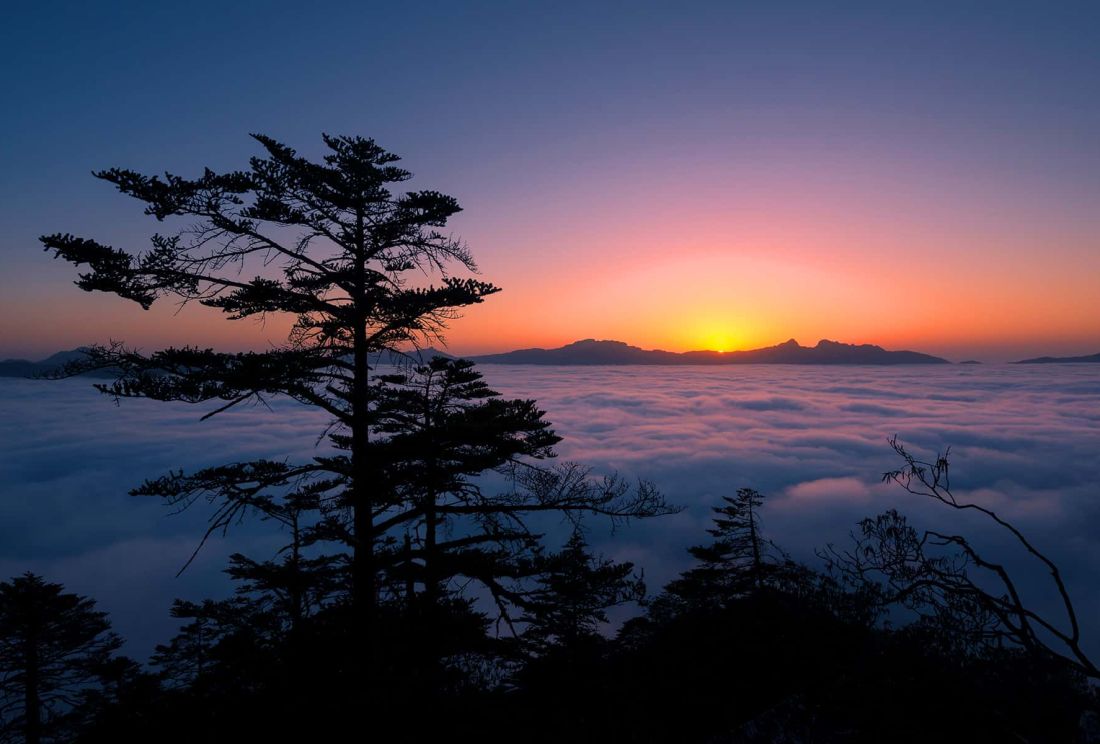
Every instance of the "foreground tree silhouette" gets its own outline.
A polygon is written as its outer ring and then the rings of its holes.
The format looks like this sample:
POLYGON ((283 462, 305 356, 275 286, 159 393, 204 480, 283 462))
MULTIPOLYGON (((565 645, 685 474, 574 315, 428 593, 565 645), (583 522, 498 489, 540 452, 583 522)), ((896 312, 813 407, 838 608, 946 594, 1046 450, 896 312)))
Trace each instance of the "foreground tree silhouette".
POLYGON ((605 641, 599 630, 608 622, 607 609, 624 604, 643 601, 645 594, 645 585, 642 578, 633 574, 634 566, 630 562, 618 563, 591 553, 581 530, 576 529, 561 551, 545 556, 542 560, 542 572, 528 601, 523 619, 528 626, 522 638, 531 653, 543 656, 560 649, 571 653, 586 643, 597 644, 605 641))
POLYGON ((956 511, 978 513, 1009 535, 1046 574, 1061 604, 1062 617, 1024 603, 1018 577, 1014 577, 1002 562, 983 553, 966 536, 934 530, 920 530, 910 525, 906 517, 893 510, 861 521, 851 547, 842 551, 830 546, 823 554, 832 570, 853 587, 875 586, 883 605, 897 604, 916 613, 925 627, 936 631, 942 643, 969 653, 1006 645, 1021 648, 1033 655, 1052 658, 1068 665, 1074 672, 1093 679, 1100 679, 1100 670, 1084 650, 1078 612, 1058 566, 1017 527, 987 507, 961 498, 951 488, 949 449, 929 461, 911 454, 895 436, 888 443, 905 464, 883 474, 883 481, 896 484, 910 494, 931 500, 956 511))
POLYGON ((287 345, 262 353, 228 354, 192 348, 168 349, 145 356, 118 345, 93 348, 88 361, 67 370, 72 373, 90 367, 114 367, 121 371, 117 382, 99 388, 113 396, 223 403, 214 413, 280 393, 330 413, 340 429, 331 439, 343 453, 297 466, 266 462, 237 464, 216 474, 223 488, 272 487, 323 474, 328 480, 330 498, 349 510, 353 573, 352 594, 357 619, 368 627, 375 597, 374 517, 386 507, 370 452, 371 401, 370 358, 378 353, 437 337, 456 308, 473 304, 497 290, 491 284, 450 275, 450 269, 477 270, 465 244, 439 231, 460 208, 454 198, 430 190, 394 195, 388 186, 408 180, 412 174, 394 165, 399 158, 365 138, 323 136, 328 152, 320 163, 310 161, 268 136, 253 135, 267 156, 251 158, 248 170, 218 174, 208 169, 196 180, 167 174, 162 178, 116 168, 94 174, 147 205, 145 212, 161 221, 178 215, 193 222, 173 236, 153 235, 150 251, 133 253, 67 234, 43 236, 42 243, 57 256, 89 269, 76 282, 84 290, 111 292, 147 307, 161 297, 172 296, 218 308, 235 320, 274 312, 294 315, 296 325, 287 345), (439 282, 424 287, 413 280, 434 272, 439 282))
MULTIPOLYGON (((516 471, 518 501, 497 500, 491 509, 469 484, 479 473, 550 455, 554 438, 531 401, 484 401, 480 387, 455 407, 465 392, 450 390, 442 398, 451 408, 447 416, 408 410, 410 381, 376 374, 373 364, 438 339, 459 308, 478 303, 498 288, 452 271, 477 272, 466 245, 441 231, 459 208, 454 198, 433 191, 391 192, 411 174, 393 164, 399 159, 367 138, 323 136, 328 153, 315 163, 267 136, 253 135, 266 154, 252 158, 246 170, 184 178, 170 174, 158 178, 116 168, 94 174, 147 205, 145 211, 159 221, 183 218, 187 224, 173 235, 154 234, 147 252, 131 252, 63 233, 42 237, 46 249, 86 270, 76 282, 83 290, 111 292, 146 307, 167 296, 220 309, 232 320, 283 313, 295 319, 287 344, 269 351, 231 354, 196 348, 171 348, 145 355, 117 343, 91 348, 87 359, 66 366, 63 375, 108 368, 118 373, 115 382, 96 386, 111 397, 215 404, 204 418, 279 394, 326 412, 333 422, 324 432, 332 448, 306 462, 259 460, 229 463, 188 474, 178 472, 145 482, 131 493, 160 497, 180 508, 206 498, 217 504, 207 537, 252 513, 285 524, 293 513, 294 544, 315 553, 334 543, 350 553, 350 602, 359 674, 368 677, 377 633, 378 601, 387 594, 387 570, 411 558, 395 548, 405 534, 420 530, 414 547, 422 585, 431 598, 446 577, 471 573, 490 586, 503 565, 498 551, 462 550, 465 567, 443 566, 466 543, 435 543, 439 526, 460 517, 493 527, 494 540, 510 534, 533 540, 534 534, 515 518, 525 510, 590 510, 628 517, 656 513, 651 489, 631 498, 618 482, 602 488, 578 470, 516 471), (439 453, 401 448, 444 446, 439 453), (456 457, 439 471, 440 457, 456 457)), ((300 616, 309 599, 299 580, 316 573, 294 546, 280 577, 256 564, 237 564, 282 593, 285 605, 300 616)), ((439 373, 462 388, 467 369, 454 367, 439 373)))
MULTIPOLYGON (((300 465, 260 462, 236 464, 212 475, 211 487, 224 490, 276 488, 302 478, 324 477, 329 500, 350 511, 349 532, 353 555, 352 602, 361 627, 369 627, 375 595, 374 516, 386 508, 369 450, 371 391, 369 356, 438 335, 455 308, 475 303, 497 289, 486 283, 449 276, 451 265, 472 271, 476 268, 464 244, 438 231, 460 207, 453 198, 430 190, 394 196, 387 185, 408 180, 410 173, 392 164, 399 159, 365 138, 324 136, 329 152, 321 163, 312 163, 269 137, 254 135, 268 155, 251 159, 249 170, 220 174, 207 169, 200 178, 152 177, 116 168, 95 174, 146 204, 146 212, 160 220, 177 215, 200 221, 173 236, 153 235, 151 251, 136 255, 89 240, 57 234, 41 239, 48 250, 88 270, 77 282, 82 289, 112 292, 147 307, 167 294, 215 307, 236 319, 271 313, 290 313, 297 319, 288 345, 265 353, 223 354, 197 349, 168 349, 146 357, 117 345, 94 348, 85 366, 113 366, 122 371, 117 383, 100 387, 114 396, 192 401, 223 401, 218 411, 268 395, 284 394, 332 414, 340 430, 331 440, 344 453, 300 465), (415 286, 409 275, 435 271, 441 280, 436 286, 415 286), (273 261, 279 270, 264 270, 273 261)), ((365 642, 360 650, 365 659, 370 650, 365 642)))
POLYGON ((783 587, 791 591, 797 586, 808 589, 804 584, 808 574, 804 567, 795 563, 773 542, 763 534, 759 511, 764 502, 764 496, 752 488, 739 488, 734 496, 723 496, 723 505, 714 507, 713 526, 706 531, 715 539, 710 544, 692 546, 687 550, 699 563, 667 586, 665 591, 654 603, 652 612, 679 611, 685 608, 721 607, 768 588, 783 587))
POLYGON ((54 739, 64 714, 79 703, 82 695, 100 679, 113 652, 122 644, 111 631, 105 613, 95 610, 94 600, 63 591, 62 585, 49 583, 34 574, 28 573, 0 584, 0 735, 17 732, 27 744, 54 739))
POLYGON ((403 564, 410 572, 402 576, 422 585, 424 598, 431 604, 440 596, 448 582, 476 580, 493 597, 506 622, 512 619, 507 606, 525 607, 528 589, 514 583, 544 573, 540 536, 530 521, 541 513, 555 512, 577 524, 584 514, 595 514, 617 521, 671 511, 658 491, 645 481, 635 487, 616 476, 592 480, 588 469, 571 463, 551 468, 539 462, 554 456, 553 446, 560 441, 532 400, 506 400, 488 386, 471 361, 436 358, 394 378, 379 408, 380 430, 391 435, 384 448, 390 482, 403 496, 406 511, 393 517, 410 526, 409 541, 400 550, 403 564), (488 483, 478 477, 487 472, 496 472, 496 482, 488 483))

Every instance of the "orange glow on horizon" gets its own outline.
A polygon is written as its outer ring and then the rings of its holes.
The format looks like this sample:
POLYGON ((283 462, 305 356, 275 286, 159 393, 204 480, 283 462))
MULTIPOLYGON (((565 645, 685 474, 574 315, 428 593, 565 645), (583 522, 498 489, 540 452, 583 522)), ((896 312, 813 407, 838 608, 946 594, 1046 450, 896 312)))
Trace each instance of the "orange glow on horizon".
POLYGON ((722 352, 737 350, 739 347, 736 335, 732 332, 730 324, 714 321, 710 322, 703 322, 693 327, 692 342, 701 350, 708 350, 722 352))
MULTIPOLYGON (((467 200, 453 229, 469 243, 485 278, 504 290, 463 311, 446 333, 447 349, 470 355, 533 347, 558 347, 583 338, 614 339, 647 349, 736 351, 771 346, 792 338, 809 347, 824 339, 927 352, 955 359, 1009 360, 1044 354, 1082 354, 1100 352, 1100 294, 1094 290, 1100 267, 1096 213, 1072 214, 1009 181, 989 182, 921 161, 827 161, 817 168, 806 152, 807 162, 722 163, 720 158, 669 171, 650 162, 649 169, 669 176, 659 181, 627 168, 565 173, 562 182, 491 181, 497 191, 467 200)), ((185 343, 227 350, 267 348, 286 340, 289 319, 226 321, 215 311, 191 305, 180 311, 167 299, 148 312, 122 299, 73 289, 71 267, 47 261, 35 266, 36 281, 13 284, 0 301, 0 336, 10 344, 2 353, 34 356, 97 341, 122 340, 146 350, 185 343), (47 290, 62 299, 43 305, 38 296, 47 290), (32 328, 22 309, 36 307, 32 328)))

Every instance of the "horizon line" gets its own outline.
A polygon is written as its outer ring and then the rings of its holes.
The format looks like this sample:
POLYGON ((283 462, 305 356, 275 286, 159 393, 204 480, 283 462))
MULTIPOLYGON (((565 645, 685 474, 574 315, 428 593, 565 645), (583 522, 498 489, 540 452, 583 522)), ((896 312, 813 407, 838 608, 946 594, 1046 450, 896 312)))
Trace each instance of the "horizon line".
MULTIPOLYGON (((470 358, 501 355, 514 352, 535 350, 552 351, 587 342, 619 344, 644 351, 680 355, 705 353, 722 355, 760 351, 793 343, 804 349, 811 349, 825 342, 854 347, 869 346, 887 351, 910 352, 938 356, 932 353, 909 348, 886 347, 879 343, 838 341, 830 338, 822 338, 812 345, 803 345, 793 336, 785 340, 766 345, 732 349, 693 348, 677 351, 656 347, 648 348, 618 339, 588 336, 556 345, 527 345, 504 347, 500 350, 463 353, 456 351, 445 341, 418 346, 414 345, 408 349, 421 351, 432 350, 439 351, 458 358, 470 358)), ((1042 353, 1020 353, 1019 358, 1012 361, 986 361, 975 356, 961 355, 958 362, 1003 363, 1010 364, 1016 361, 1050 358, 1069 358, 1095 355, 1099 352, 1087 350, 1058 354, 1042 353)), ((0 351, 0 362, 12 362, 23 361, 37 363, 44 361, 55 355, 79 350, 94 344, 87 344, 65 349, 60 349, 47 353, 40 358, 14 355, 0 351)), ((201 348, 215 348, 207 345, 188 343, 175 345, 177 349, 186 346, 201 348)), ((224 353, 241 353, 257 350, 246 347, 228 351, 224 353)), ((156 346, 155 349, 168 348, 170 344, 166 346, 156 346)), ((144 345, 134 345, 139 349, 144 345)))

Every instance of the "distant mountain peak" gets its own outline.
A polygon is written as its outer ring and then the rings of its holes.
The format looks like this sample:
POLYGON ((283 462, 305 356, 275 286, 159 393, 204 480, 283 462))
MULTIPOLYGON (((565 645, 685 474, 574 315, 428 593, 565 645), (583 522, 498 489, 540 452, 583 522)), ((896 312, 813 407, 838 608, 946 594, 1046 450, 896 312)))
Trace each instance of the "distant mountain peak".
POLYGON ((589 338, 573 342, 561 348, 572 348, 588 346, 597 346, 601 345, 606 346, 626 348, 635 348, 624 342, 616 340, 608 340, 589 338))
MULTIPOLYGON (((474 362, 489 364, 580 365, 719 365, 742 364, 857 365, 932 364, 949 363, 943 359, 914 351, 889 351, 872 344, 853 345, 826 339, 820 340, 815 347, 803 347, 793 338, 774 346, 750 350, 722 352, 714 351, 691 351, 682 353, 659 350, 647 350, 617 340, 585 338, 555 349, 529 348, 503 353, 468 357, 474 362)), ((81 354, 81 349, 61 352, 41 361, 9 360, 0 362, 0 377, 29 377, 48 371, 81 354)), ((405 366, 425 363, 436 356, 455 358, 452 354, 429 347, 421 350, 411 349, 400 352, 382 352, 370 360, 372 364, 405 366)), ((1085 358, 1053 359, 1048 361, 1100 361, 1100 355, 1085 358)), ((110 376, 110 370, 98 374, 110 376)))
MULTIPOLYGON (((67 363, 83 359, 88 351, 88 347, 79 347, 71 350, 57 352, 44 359, 37 361, 31 361, 23 359, 7 359, 0 362, 0 377, 34 377, 54 372, 67 363)), ((113 370, 97 370, 84 373, 90 376, 97 377, 113 376, 113 370)))
POLYGON ((1026 359, 1016 362, 1018 364, 1035 364, 1058 363, 1100 363, 1100 353, 1084 356, 1062 357, 1045 356, 1036 358, 1026 359))
POLYGON ((877 350, 886 351, 880 346, 866 343, 862 344, 852 344, 826 339, 820 339, 814 348, 821 349, 856 349, 877 350))
POLYGON ((947 363, 944 359, 912 351, 888 351, 871 344, 855 345, 823 339, 813 348, 803 347, 793 338, 775 346, 752 350, 724 352, 712 351, 693 351, 680 353, 657 350, 645 350, 621 341, 588 338, 554 349, 524 349, 503 353, 470 357, 475 362, 493 364, 584 365, 697 365, 734 364, 788 364, 871 365, 947 363))

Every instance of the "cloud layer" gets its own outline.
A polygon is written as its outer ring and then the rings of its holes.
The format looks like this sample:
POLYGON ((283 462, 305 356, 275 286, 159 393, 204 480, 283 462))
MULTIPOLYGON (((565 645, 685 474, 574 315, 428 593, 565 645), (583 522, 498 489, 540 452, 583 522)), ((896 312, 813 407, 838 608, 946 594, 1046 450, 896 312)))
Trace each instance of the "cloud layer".
MULTIPOLYGON (((843 542, 857 519, 895 506, 925 525, 947 526, 974 537, 1021 573, 1030 568, 1011 543, 979 520, 965 520, 880 483, 881 473, 899 465, 885 440, 896 433, 913 450, 931 454, 950 445, 955 490, 1012 518, 1059 561, 1086 617, 1096 617, 1100 602, 1093 589, 1100 570, 1100 369, 1089 367, 808 368, 760 366, 748 368, 550 368, 486 366, 488 381, 507 396, 535 398, 563 437, 559 457, 653 481, 685 510, 678 515, 633 525, 612 537, 600 524, 592 524, 592 538, 606 554, 640 563, 653 590, 688 563, 684 547, 704 539, 711 506, 744 485, 766 494, 765 525, 771 536, 800 558, 813 559, 813 547, 843 542)), ((235 412, 200 424, 198 408, 136 401, 115 405, 82 382, 0 381, 0 577, 32 569, 97 598, 131 642, 130 653, 141 656, 172 630, 166 611, 172 598, 223 594, 230 590, 219 571, 233 549, 264 556, 279 542, 264 525, 248 527, 215 544, 179 580, 172 577, 193 550, 207 514, 201 507, 171 518, 160 504, 127 496, 128 488, 170 469, 198 467, 248 457, 304 457, 314 452, 325 418, 289 403, 235 412)), ((1049 602, 1040 571, 1024 581, 1039 604, 1049 602)), ((1089 630, 1100 641, 1100 624, 1089 630)))

